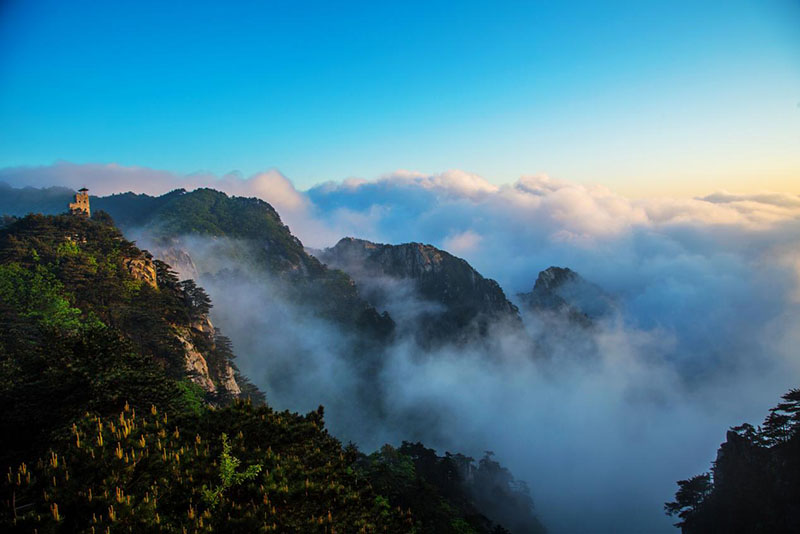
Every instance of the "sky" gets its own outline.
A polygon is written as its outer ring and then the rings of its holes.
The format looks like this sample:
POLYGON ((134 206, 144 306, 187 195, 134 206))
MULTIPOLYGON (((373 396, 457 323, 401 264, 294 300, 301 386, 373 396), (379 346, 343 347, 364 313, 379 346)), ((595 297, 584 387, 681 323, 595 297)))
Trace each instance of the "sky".
POLYGON ((501 185, 538 173, 584 185, 600 184, 627 196, 701 196, 724 190, 742 194, 768 190, 800 194, 800 2, 786 0, 706 2, 409 2, 159 2, 3 1, 0 10, 0 169, 58 163, 137 165, 182 174, 248 175, 276 168, 302 191, 327 181, 351 178, 375 179, 400 170, 432 174, 459 168, 501 185))

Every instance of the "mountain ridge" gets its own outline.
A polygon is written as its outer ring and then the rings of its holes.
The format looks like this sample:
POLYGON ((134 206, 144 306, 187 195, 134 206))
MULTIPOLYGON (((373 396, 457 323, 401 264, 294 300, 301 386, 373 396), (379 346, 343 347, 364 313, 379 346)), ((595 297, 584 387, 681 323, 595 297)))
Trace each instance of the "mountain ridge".
POLYGON ((512 328, 522 328, 517 307, 507 299, 502 289, 496 281, 485 278, 466 261, 434 246, 414 242, 395 245, 375 243, 361 239, 347 237, 342 239, 334 246, 317 252, 319 258, 327 264, 348 273, 369 294, 368 299, 373 305, 380 306, 391 300, 380 287, 382 278, 411 283, 416 298, 439 305, 440 309, 426 310, 416 326, 422 329, 421 338, 434 339, 444 331, 454 334, 445 338, 450 341, 459 340, 464 343, 473 335, 486 336, 490 328, 501 322, 512 328))

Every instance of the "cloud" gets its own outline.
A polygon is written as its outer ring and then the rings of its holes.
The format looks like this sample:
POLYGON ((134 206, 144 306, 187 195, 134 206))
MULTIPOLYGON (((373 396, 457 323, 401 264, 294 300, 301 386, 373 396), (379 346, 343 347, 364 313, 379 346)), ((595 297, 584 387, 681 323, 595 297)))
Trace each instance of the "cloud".
POLYGON ((479 245, 482 239, 480 235, 471 230, 467 230, 467 231, 456 234, 446 238, 443 244, 445 250, 454 254, 463 254, 474 251, 479 245))
MULTIPOLYGON (((440 195, 444 195, 477 199, 497 191, 498 187, 490 183, 478 175, 459 170, 449 170, 439 174, 427 175, 417 172, 400 170, 382 177, 377 182, 393 186, 401 185, 405 187, 418 188, 433 191, 440 195)), ((369 182, 362 182, 358 184, 350 182, 357 187, 365 185, 369 182)))
POLYGON ((723 192, 718 192, 701 198, 705 201, 721 204, 729 204, 747 202, 752 202, 763 205, 772 205, 777 207, 794 208, 800 208, 800 195, 796 195, 787 193, 764 193, 745 195, 740 195, 723 192))
MULTIPOLYGON (((462 353, 449 358, 428 358, 426 367, 408 365, 405 388, 396 400, 451 408, 454 426, 474 428, 476 441, 504 440, 503 454, 517 455, 514 466, 525 466, 534 488, 539 488, 542 513, 564 504, 549 498, 548 482, 535 481, 537 472, 548 481, 565 480, 558 492, 587 488, 576 498, 606 530, 635 529, 603 511, 620 501, 641 503, 651 519, 641 518, 640 529, 670 528, 656 518, 659 495, 668 497, 676 479, 706 470, 726 427, 748 421, 757 423, 780 395, 800 382, 800 368, 794 351, 800 330, 800 211, 796 196, 783 194, 735 195, 724 193, 704 198, 627 198, 604 187, 578 184, 542 176, 524 176, 515 182, 479 192, 437 185, 437 177, 399 174, 372 181, 314 187, 307 192, 319 217, 341 233, 392 243, 420 241, 440 246, 465 258, 483 274, 498 280, 509 296, 531 288, 539 271, 551 265, 569 266, 616 296, 621 308, 620 324, 607 324, 594 339, 602 363, 591 369, 570 368, 554 379, 520 363, 502 372, 465 365, 462 353), (636 464, 640 474, 630 478, 614 472, 615 466, 636 464), (447 381, 469 385, 470 400, 454 394, 447 381), (518 429, 540 427, 545 439, 518 429), (604 491, 621 492, 627 496, 599 497, 604 491), (481 411, 474 403, 499 407, 481 411)), ((561 532, 580 527, 559 515, 550 521, 561 532)))

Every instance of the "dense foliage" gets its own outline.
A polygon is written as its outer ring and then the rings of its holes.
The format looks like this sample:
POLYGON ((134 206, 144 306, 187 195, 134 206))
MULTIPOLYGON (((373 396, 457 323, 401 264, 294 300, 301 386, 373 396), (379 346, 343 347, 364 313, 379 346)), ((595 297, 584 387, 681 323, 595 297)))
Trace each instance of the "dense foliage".
MULTIPOLYGON (((271 276, 281 277, 290 291, 288 297, 304 304, 313 312, 359 334, 367 343, 360 352, 368 351, 374 340, 380 341, 391 336, 395 324, 387 314, 380 314, 361 297, 351 278, 342 271, 328 268, 304 250, 302 243, 294 236, 271 205, 257 198, 230 197, 213 189, 200 189, 189 192, 179 189, 157 197, 141 194, 127 193, 91 198, 93 212, 102 211, 109 214, 123 230, 143 230, 152 238, 167 246, 188 235, 232 239, 240 246, 233 248, 226 246, 225 253, 241 263, 260 269, 271 276)), ((0 184, 15 201, 0 203, 0 214, 22 216, 31 212, 62 213, 69 198, 68 190, 62 188, 42 189, 17 189, 0 184)))
POLYGON ((71 428, 69 444, 31 464, 21 464, 8 471, 3 484, 1 527, 8 532, 137 532, 297 532, 301 533, 410 532, 410 515, 391 507, 348 467, 354 459, 323 428, 321 410, 302 416, 240 402, 221 410, 205 410, 201 416, 174 421, 154 407, 141 414, 126 405, 117 417, 84 416, 71 428))
POLYGON ((388 445, 371 455, 362 457, 358 467, 370 479, 377 490, 387 496, 392 504, 412 511, 416 531, 420 533, 440 534, 493 533, 513 532, 537 534, 546 531, 533 513, 533 503, 526 485, 514 479, 510 472, 492 458, 492 453, 487 451, 484 457, 475 465, 474 459, 460 454, 447 453, 441 457, 420 443, 403 442, 402 446, 396 449, 388 445))
POLYGON ((676 524, 687 534, 708 532, 753 533, 800 532, 800 389, 794 389, 783 396, 783 402, 772 408, 761 427, 755 428, 747 423, 728 431, 726 442, 721 445, 711 471, 679 482, 675 500, 664 505, 668 514, 678 516, 681 520, 676 524))
MULTIPOLYGON (((102 212, 97 212, 102 222, 88 220, 82 217, 29 215, 0 230, 0 283, 4 289, 4 306, 27 319, 53 323, 47 334, 77 334, 81 329, 77 326, 106 326, 131 342, 138 353, 153 358, 174 378, 184 375, 183 355, 184 349, 174 334, 175 326, 188 326, 209 311, 210 303, 205 293, 190 282, 181 283, 167 265, 153 260, 149 254, 137 248, 123 237, 102 212), (66 323, 66 314, 71 314, 72 323, 66 323)), ((193 334, 193 342, 203 344, 202 336, 193 334)), ((214 347, 209 346, 209 357, 214 357, 214 347)))

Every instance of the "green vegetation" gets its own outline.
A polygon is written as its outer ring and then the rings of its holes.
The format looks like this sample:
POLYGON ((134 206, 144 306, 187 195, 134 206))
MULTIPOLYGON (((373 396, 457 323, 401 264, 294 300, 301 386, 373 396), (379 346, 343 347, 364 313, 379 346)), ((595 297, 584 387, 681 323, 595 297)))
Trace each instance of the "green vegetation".
MULTIPOLYGON (((182 367, 184 348, 174 342, 174 327, 202 319, 212 305, 203 291, 190 281, 179 282, 166 264, 152 261, 158 288, 131 274, 129 259, 150 260, 111 226, 76 217, 27 216, 0 231, 0 306, 4 327, 0 333, 0 398, 5 408, 0 415, 3 465, 11 466, 2 498, 1 530, 27 532, 105 532, 108 527, 125 531, 310 532, 405 531, 403 514, 378 506, 368 482, 350 473, 352 459, 324 429, 321 410, 304 417, 242 402, 215 409, 208 403, 230 404, 230 400, 210 397, 189 379, 182 367), (237 462, 250 467, 238 473, 237 462)), ((232 358, 230 341, 220 336, 210 340, 197 335, 196 346, 207 353, 210 368, 216 358, 232 358)))
MULTIPOLYGON (((212 189, 200 189, 190 192, 178 189, 158 197, 128 192, 104 197, 92 197, 93 219, 109 225, 111 216, 123 230, 144 229, 150 237, 167 245, 174 244, 176 239, 191 236, 200 236, 233 239, 237 246, 225 246, 225 255, 241 263, 282 279, 289 291, 287 297, 303 304, 312 312, 356 333, 365 343, 357 352, 366 353, 391 336, 394 330, 394 323, 388 315, 379 313, 362 298, 351 278, 341 271, 328 268, 304 250, 302 243, 294 236, 271 205, 257 198, 230 197, 212 189)), ((13 202, 0 202, 0 213, 21 217, 32 211, 55 214, 63 212, 70 198, 70 191, 62 188, 42 190, 29 188, 17 189, 6 186, 0 189, 13 202)), ((0 223, 0 227, 11 224, 12 218, 5 217, 0 223)))
POLYGON ((275 272, 281 272, 301 263, 308 263, 310 268, 318 271, 323 268, 319 263, 309 262, 302 245, 282 222, 279 215, 268 203, 256 198, 230 197, 221 192, 210 189, 198 189, 189 193, 183 190, 177 190, 160 197, 153 197, 128 193, 95 200, 95 205, 108 212, 125 227, 146 226, 156 235, 164 237, 195 235, 222 237, 243 240, 257 240, 261 246, 251 251, 256 260, 263 262, 275 272))
POLYGON ((680 481, 675 501, 665 504, 667 514, 679 516, 680 520, 676 525, 686 534, 708 532, 751 533, 800 532, 800 389, 793 389, 783 396, 783 402, 771 410, 761 426, 757 428, 747 424, 732 428, 727 434, 726 442, 721 445, 711 471, 680 481))
POLYGON ((408 532, 408 515, 379 505, 369 485, 348 472, 351 459, 323 428, 320 415, 316 412, 303 416, 238 402, 221 410, 206 410, 201 417, 185 418, 177 422, 154 407, 142 414, 127 406, 115 417, 106 418, 88 415, 78 420, 71 430, 67 445, 31 464, 21 464, 7 471, 3 487, 0 527, 6 532, 188 532, 318 532, 322 533, 379 532, 408 532), (240 461, 246 470, 236 472, 240 461))
POLYGON ((248 480, 252 480, 258 475, 262 468, 260 464, 248 466, 244 472, 236 472, 242 461, 231 454, 231 446, 225 433, 222 433, 221 437, 223 450, 220 456, 219 466, 220 472, 220 484, 216 486, 213 490, 208 488, 204 485, 202 489, 203 498, 206 504, 213 508, 219 503, 223 492, 234 486, 237 486, 248 480))
POLYGON ((71 307, 68 300, 62 296, 63 286, 50 272, 40 265, 36 265, 31 269, 26 269, 18 263, 10 263, 5 265, 0 265, 0 298, 6 305, 19 310, 22 316, 29 319, 47 329, 57 329, 66 332, 75 332, 81 325, 80 318, 81 310, 71 307))
POLYGON ((435 534, 474 534, 507 532, 502 526, 493 523, 492 519, 515 532, 536 534, 546 531, 533 513, 533 504, 526 485, 513 479, 509 471, 493 460, 489 451, 475 466, 474 459, 460 454, 447 453, 441 457, 420 443, 404 443, 397 449, 387 445, 371 455, 361 457, 357 467, 372 483, 376 490, 387 496, 390 504, 413 511, 415 532, 435 534))

